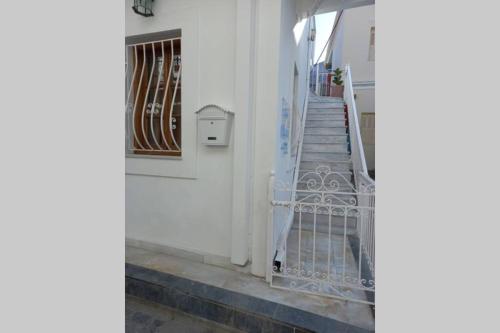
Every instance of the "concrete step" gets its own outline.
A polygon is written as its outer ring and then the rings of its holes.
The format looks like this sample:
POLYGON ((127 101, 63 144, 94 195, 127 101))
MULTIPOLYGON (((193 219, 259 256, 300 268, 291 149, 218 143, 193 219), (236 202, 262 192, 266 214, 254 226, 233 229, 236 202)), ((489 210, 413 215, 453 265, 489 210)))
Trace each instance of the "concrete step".
POLYGON ((195 333, 209 332, 228 333, 244 333, 244 331, 238 330, 232 327, 220 324, 220 323, 189 314, 185 312, 142 299, 131 295, 126 295, 125 302, 125 333, 166 332, 173 332, 180 333, 184 332, 195 333))
MULTIPOLYGON (((320 317, 323 321, 324 317, 308 313, 280 303, 284 314, 279 318, 274 316, 274 310, 278 305, 274 302, 270 301, 220 287, 147 268, 126 263, 125 270, 126 277, 125 282, 125 294, 160 306, 165 306, 197 318, 211 321, 214 325, 223 325, 229 329, 235 329, 241 332, 314 332, 323 331, 314 324, 314 320, 320 317), (298 323, 285 317, 287 311, 292 311, 303 318, 303 322, 298 323), (264 326, 270 330, 263 330, 264 326)), ((132 332, 184 332, 179 330, 158 330, 159 327, 155 327, 151 330, 146 330, 146 326, 141 330, 132 332)), ((197 331, 193 326, 187 332, 223 332, 219 330, 210 330, 197 331)), ((338 322, 325 317, 327 322, 324 326, 328 325, 336 327, 338 322)), ((355 328, 343 325, 341 329, 347 331, 355 328)))
POLYGON ((310 95, 309 97, 309 101, 312 102, 312 101, 319 102, 343 102, 344 101, 342 97, 321 96, 316 95, 310 95))
POLYGON ((306 183, 307 181, 311 181, 316 180, 317 182, 320 178, 325 178, 328 182, 335 181, 343 185, 349 185, 350 191, 353 186, 352 175, 350 171, 340 171, 342 172, 334 171, 330 171, 331 173, 327 175, 323 173, 319 174, 318 175, 317 170, 309 170, 311 171, 303 170, 299 170, 299 177, 298 181, 301 182, 306 183))
POLYGON ((343 107, 335 108, 310 108, 309 106, 308 111, 308 115, 313 114, 344 114, 344 109, 343 107))
POLYGON ((329 109, 331 108, 342 109, 343 111, 344 105, 343 103, 329 103, 313 102, 309 102, 308 107, 310 110, 311 108, 315 109, 319 108, 320 109, 329 109))
MULTIPOLYGON (((347 180, 341 178, 335 179, 335 185, 332 180, 329 176, 328 180, 329 184, 327 185, 329 190, 337 192, 348 193, 353 193, 353 186, 351 182, 347 180)), ((307 181, 301 181, 297 183, 297 191, 308 191, 318 189, 319 186, 321 186, 320 179, 316 177, 312 177, 307 181)))
POLYGON ((339 128, 333 127, 320 128, 310 127, 306 127, 304 131, 304 134, 313 134, 328 135, 343 134, 347 134, 347 128, 345 127, 337 127, 339 128))
POLYGON ((304 170, 316 170, 317 167, 322 166, 326 166, 330 167, 330 169, 335 171, 338 172, 348 171, 352 170, 352 162, 350 161, 346 162, 342 161, 312 161, 301 158, 300 167, 299 172, 300 172, 304 170))
MULTIPOLYGON (((331 172, 335 172, 334 177, 335 175, 335 179, 340 178, 344 178, 351 181, 352 183, 352 173, 351 171, 343 170, 337 171, 331 170, 331 172)), ((306 169, 302 168, 302 164, 298 175, 299 179, 303 177, 308 173, 310 174, 312 173, 316 173, 317 170, 315 169, 306 169)))
POLYGON ((302 155, 302 160, 311 161, 337 162, 342 162, 351 160, 350 159, 350 155, 346 153, 320 152, 303 152, 302 155))
MULTIPOLYGON (((356 205, 356 196, 346 193, 341 194, 333 194, 327 197, 331 200, 332 205, 356 205)), ((307 191, 309 192, 303 191, 296 191, 296 200, 305 203, 315 203, 321 196, 321 192, 307 191)))
POLYGON ((313 113, 311 114, 308 112, 306 121, 313 120, 340 120, 344 121, 345 119, 345 115, 342 113, 313 113))
MULTIPOLYGON (((301 230, 313 231, 315 227, 315 232, 324 233, 329 233, 329 214, 316 214, 316 222, 314 226, 314 214, 310 213, 306 213, 302 212, 300 215, 300 224, 301 230)), ((343 234, 345 222, 346 224, 346 228, 348 232, 354 232, 356 229, 356 218, 352 217, 347 217, 346 222, 344 216, 335 216, 331 215, 331 223, 332 233, 339 234, 343 234)), ((299 229, 299 213, 295 213, 292 228, 299 229)))
POLYGON ((337 127, 346 128, 345 120, 315 120, 307 119, 305 125, 306 128, 311 127, 321 128, 332 127, 339 128, 337 127))
MULTIPOLYGON (((189 255, 190 260, 143 249, 126 247, 125 290, 126 294, 200 318, 208 320, 246 332, 328 332, 332 327, 343 332, 373 332, 374 322, 370 307, 364 306, 336 304, 331 298, 302 294, 289 298, 292 291, 272 288, 262 279, 246 274, 198 262, 195 253, 189 255), (336 311, 330 311, 334 306, 336 311)), ((225 260, 229 263, 229 258, 218 257, 218 261, 225 260)), ((164 332, 164 330, 154 330, 158 327, 151 327, 153 332, 164 332)), ((183 332, 175 330, 165 330, 165 332, 183 332)), ((189 330, 193 333, 199 331, 189 330)))
POLYGON ((304 152, 336 152, 348 154, 347 146, 347 143, 335 143, 331 144, 323 143, 303 143, 302 150, 304 152))
POLYGON ((303 142, 304 144, 317 143, 346 143, 347 145, 347 134, 331 135, 321 135, 309 134, 305 134, 304 137, 303 142))

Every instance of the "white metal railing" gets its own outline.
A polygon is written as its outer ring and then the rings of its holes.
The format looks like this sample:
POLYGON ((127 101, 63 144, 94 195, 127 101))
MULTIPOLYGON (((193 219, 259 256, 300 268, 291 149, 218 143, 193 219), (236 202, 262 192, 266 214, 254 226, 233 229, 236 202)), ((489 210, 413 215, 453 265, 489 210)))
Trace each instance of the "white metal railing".
MULTIPOLYGON (((306 172, 299 177, 297 186, 293 188, 287 184, 275 181, 271 175, 269 187, 271 204, 269 217, 271 226, 274 219, 285 218, 291 210, 294 214, 293 225, 284 241, 281 257, 269 261, 267 265, 272 265, 268 279, 273 287, 293 290, 370 304, 374 304, 375 283, 374 272, 374 192, 367 188, 357 189, 343 172, 332 171, 328 165, 320 165, 315 170, 306 172), (285 197, 282 193, 296 192, 293 200, 278 200, 274 198, 285 197)), ((272 234, 273 228, 268 229, 272 234)))
MULTIPOLYGON (((327 296, 374 305, 375 293, 375 183, 368 175, 353 92, 350 66, 346 66, 344 100, 347 107, 349 150, 352 164, 352 176, 344 170, 332 170, 328 163, 319 165, 316 169, 299 174, 303 135, 300 135, 298 158, 293 184, 284 183, 276 180, 272 174, 269 180, 269 199, 271 203, 268 223, 268 232, 271 240, 275 239, 273 232, 278 231, 272 226, 278 221, 287 220, 285 232, 280 232, 277 249, 269 246, 267 279, 273 287, 327 296), (279 198, 291 198, 285 200, 279 198)), ((308 114, 304 114, 304 124, 308 114)))
MULTIPOLYGON (((308 69, 306 72, 306 93, 303 104, 302 109, 301 122, 299 132, 298 145, 297 143, 293 172, 292 186, 293 190, 290 193, 290 200, 295 200, 297 183, 299 176, 300 162, 302 151, 302 146, 305 129, 305 123, 307 116, 309 97, 310 78, 311 70, 310 59, 312 62, 312 52, 311 48, 313 44, 309 42, 306 60, 308 69)), ((276 257, 279 261, 284 254, 284 249, 286 240, 293 222, 294 214, 293 209, 289 209, 288 214, 284 220, 285 221, 283 227, 278 231, 278 236, 272 248, 272 253, 276 253, 276 257)), ((272 173, 272 186, 274 186, 274 173, 272 173)), ((307 31, 311 31, 310 23, 307 31)), ((274 192, 270 192, 269 194, 274 196, 274 192)), ((270 235, 269 237, 274 237, 270 235)))
POLYGON ((331 71, 328 71, 324 72, 316 73, 316 82, 314 90, 315 90, 316 95, 321 96, 331 96, 331 89, 332 85, 331 80, 332 75, 333 75, 331 71))
POLYGON ((347 106, 348 121, 349 127, 349 144, 351 152, 351 158, 353 166, 353 173, 355 185, 359 193, 358 201, 361 206, 371 207, 370 213, 359 216, 361 220, 358 224, 358 233, 360 241, 360 246, 365 252, 370 265, 371 272, 373 277, 375 272, 375 237, 374 233, 375 221, 375 182, 368 174, 365 156, 362 141, 358 116, 354 95, 353 88, 351 70, 350 66, 346 64, 344 75, 345 79, 344 96, 344 101, 347 106), (366 226, 371 226, 367 229, 364 229, 366 226), (369 195, 361 195, 363 194, 371 194, 369 195))
POLYGON ((125 104, 126 126, 126 146, 128 154, 138 154, 157 155, 180 156, 181 152, 181 116, 180 112, 181 52, 181 38, 174 38, 157 41, 126 45, 126 99, 125 104))

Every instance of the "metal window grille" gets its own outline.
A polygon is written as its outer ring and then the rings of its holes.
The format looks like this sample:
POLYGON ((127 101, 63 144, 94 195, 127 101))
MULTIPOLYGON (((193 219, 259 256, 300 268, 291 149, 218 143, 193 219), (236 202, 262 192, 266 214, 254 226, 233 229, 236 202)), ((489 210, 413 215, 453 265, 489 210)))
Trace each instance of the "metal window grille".
POLYGON ((151 42, 126 45, 126 99, 125 104, 126 126, 126 148, 128 154, 175 156, 181 156, 181 38, 175 38, 151 42))

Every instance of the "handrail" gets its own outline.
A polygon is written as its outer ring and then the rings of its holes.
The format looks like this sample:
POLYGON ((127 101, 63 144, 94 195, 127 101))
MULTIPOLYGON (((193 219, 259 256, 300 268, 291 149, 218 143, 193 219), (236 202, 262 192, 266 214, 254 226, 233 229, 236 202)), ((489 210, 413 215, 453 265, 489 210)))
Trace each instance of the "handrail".
MULTIPOLYGON (((306 86, 305 84, 306 94, 304 100, 302 113, 301 118, 301 124, 295 159, 294 173, 292 181, 292 188, 290 200, 295 202, 296 196, 296 191, 298 178, 300 167, 300 159, 302 152, 302 147, 303 139, 305 128, 305 122, 307 115, 309 95, 310 93, 310 82, 311 66, 309 60, 310 55, 311 51, 311 43, 309 42, 306 59, 307 63, 306 80, 306 86)), ((294 213, 293 209, 289 211, 289 215, 282 230, 279 233, 276 246, 277 258, 281 255, 284 248, 284 244, 293 223, 293 219, 294 213)), ((310 20, 308 24, 308 29, 309 33, 311 32, 310 20)))
MULTIPOLYGON (((357 206, 370 207, 371 210, 362 214, 358 217, 357 232, 360 242, 359 251, 359 257, 363 251, 368 262, 369 270, 371 275, 370 279, 375 281, 375 236, 374 232, 375 228, 375 181, 370 177, 368 173, 361 135, 359 122, 352 84, 351 67, 347 64, 345 68, 345 72, 344 101, 347 106, 349 133, 349 138, 351 150, 351 156, 355 185, 357 189, 357 206)), ((358 267, 359 277, 361 279, 361 260, 358 267)))
MULTIPOLYGON (((353 168, 356 173, 359 173, 364 175, 371 179, 368 174, 365 155, 362 142, 356 105, 354 97, 352 82, 351 69, 348 63, 345 68, 345 77, 344 100, 347 105, 349 124, 349 135, 351 146, 351 156, 353 163, 353 168)), ((357 176, 355 173, 355 180, 358 181, 357 176)))

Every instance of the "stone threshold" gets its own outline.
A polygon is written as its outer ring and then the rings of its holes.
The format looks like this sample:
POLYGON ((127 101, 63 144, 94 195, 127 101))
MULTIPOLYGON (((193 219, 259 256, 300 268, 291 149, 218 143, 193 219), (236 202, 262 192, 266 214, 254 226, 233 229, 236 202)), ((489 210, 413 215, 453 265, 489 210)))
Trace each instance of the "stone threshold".
POLYGON ((191 314, 209 320, 247 332, 295 332, 299 333, 310 332, 374 332, 369 330, 361 328, 330 318, 271 301, 181 277, 136 265, 126 263, 125 267, 126 283, 126 294, 134 296, 191 314))

